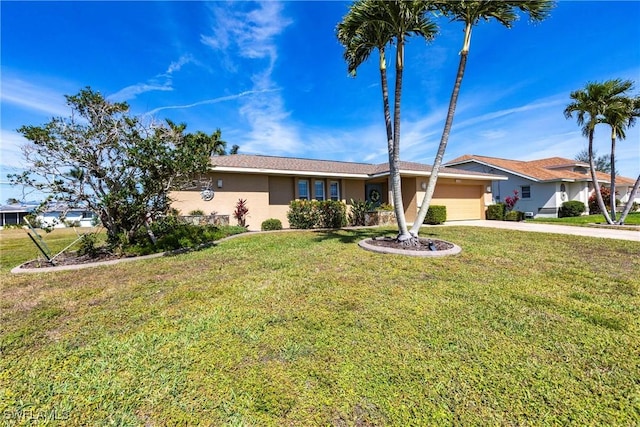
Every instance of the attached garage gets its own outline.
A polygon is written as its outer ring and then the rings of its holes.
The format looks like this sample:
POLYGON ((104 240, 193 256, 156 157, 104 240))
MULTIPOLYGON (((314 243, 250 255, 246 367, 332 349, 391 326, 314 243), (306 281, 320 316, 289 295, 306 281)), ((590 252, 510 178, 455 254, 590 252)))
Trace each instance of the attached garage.
POLYGON ((467 185, 443 184, 437 183, 431 205, 442 205, 446 206, 448 221, 459 220, 474 220, 484 218, 484 185, 467 185))

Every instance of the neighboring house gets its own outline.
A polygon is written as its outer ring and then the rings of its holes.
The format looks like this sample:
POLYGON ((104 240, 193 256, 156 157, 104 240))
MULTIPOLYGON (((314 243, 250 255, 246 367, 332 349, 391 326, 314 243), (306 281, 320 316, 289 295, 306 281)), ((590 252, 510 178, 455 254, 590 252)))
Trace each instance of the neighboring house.
POLYGON ((4 227, 6 225, 10 225, 25 224, 24 219, 29 214, 38 207, 38 204, 27 203, 25 204, 18 204, 14 204, 4 205, 0 206, 0 227, 4 227))
MULTIPOLYGON (((446 163, 446 167, 454 167, 472 172, 498 174, 508 176, 508 181, 494 181, 491 188, 494 202, 504 202, 507 196, 513 196, 513 191, 518 190, 520 198, 515 209, 525 212, 529 217, 557 217, 559 209, 565 201, 576 200, 584 203, 588 210, 588 200, 593 190, 592 180, 588 164, 574 160, 558 157, 529 161, 521 161, 474 155, 464 155, 446 163)), ((616 192, 623 203, 627 201, 635 180, 619 176, 616 180, 616 192)), ((600 185, 607 187, 610 183, 610 175, 598 171, 597 175, 600 185)))
MULTIPOLYGON (((388 164, 374 164, 253 155, 212 156, 210 171, 192 191, 176 191, 171 194, 172 206, 184 215, 194 210, 201 210, 207 214, 229 215, 234 225, 233 212, 239 199, 246 199, 249 211, 247 221, 250 229, 258 230, 264 220, 271 218, 281 219, 284 227, 288 227, 287 214, 291 200, 338 200, 349 204, 351 200, 367 200, 375 204, 391 203, 389 172, 388 164)), ((495 175, 448 168, 443 168, 440 173, 437 187, 431 204, 447 206, 447 220, 482 219, 485 215, 485 206, 492 201, 486 189, 491 187, 491 182, 507 178, 495 175)), ((400 162, 402 182, 403 202, 407 221, 411 222, 416 218, 430 172, 430 166, 418 163, 400 162)))
MULTIPOLYGON (((53 203, 48 206, 45 212, 38 214, 36 218, 37 222, 44 226, 59 228, 64 228, 68 224, 72 224, 79 227, 92 227, 94 223, 94 213, 81 209, 67 209, 67 205, 53 203), (63 221, 59 219, 64 212, 65 220, 63 221)), ((26 225, 24 218, 35 211, 40 205, 36 203, 28 203, 24 204, 13 204, 0 206, 0 227, 7 225, 18 225, 16 224, 26 225)))

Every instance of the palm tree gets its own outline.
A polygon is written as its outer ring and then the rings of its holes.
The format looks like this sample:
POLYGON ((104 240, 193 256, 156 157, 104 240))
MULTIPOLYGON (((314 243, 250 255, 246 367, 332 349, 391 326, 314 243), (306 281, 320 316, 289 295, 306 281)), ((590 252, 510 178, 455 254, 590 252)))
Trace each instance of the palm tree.
MULTIPOLYGON (((604 203, 598 182, 594 158, 593 141, 596 124, 604 123, 606 111, 611 111, 618 103, 622 103, 625 98, 624 94, 629 88, 620 78, 603 82, 590 82, 586 84, 585 89, 574 91, 569 95, 573 101, 564 109, 564 114, 567 119, 572 117, 575 112, 578 125, 583 126, 582 132, 588 139, 588 147, 590 170, 597 202, 600 209, 608 224, 614 224, 610 216, 604 203)), ((615 171, 614 166, 612 163, 612 170, 615 171)), ((615 198, 614 193, 610 197, 615 198)))
POLYGON ((553 1, 545 0, 503 1, 486 0, 476 1, 459 0, 453 1, 437 2, 438 9, 453 21, 462 22, 465 26, 462 50, 459 52, 460 60, 442 135, 423 200, 417 217, 410 231, 412 235, 417 236, 427 213, 435 188, 452 125, 460 89, 466 66, 470 45, 472 30, 480 21, 488 21, 495 19, 507 28, 511 28, 512 24, 518 19, 518 10, 529 15, 530 19, 534 21, 541 21, 547 17, 553 5, 553 1))
MULTIPOLYGON (((623 141, 626 137, 625 130, 635 124, 636 117, 640 116, 640 98, 635 98, 623 97, 609 104, 604 112, 601 122, 609 125, 611 129, 611 150, 610 159, 611 169, 610 173, 611 179, 610 187, 611 193, 610 201, 611 213, 611 218, 615 223, 616 217, 616 200, 615 196, 616 186, 615 158, 616 140, 623 141)), ((630 80, 620 81, 619 90, 626 92, 632 89, 634 83, 630 80)))
POLYGON ((357 0, 337 28, 337 37, 345 49, 344 56, 350 73, 354 74, 358 67, 367 60, 373 50, 379 50, 379 64, 385 123, 387 138, 389 165, 394 208, 399 229, 398 240, 405 241, 412 239, 407 227, 402 198, 399 165, 400 139, 400 112, 404 63, 404 47, 407 36, 418 35, 431 40, 435 35, 437 28, 426 16, 429 2, 396 0, 392 1, 357 0), (389 43, 396 46, 395 64, 395 82, 393 123, 391 119, 386 63, 386 47, 389 43))

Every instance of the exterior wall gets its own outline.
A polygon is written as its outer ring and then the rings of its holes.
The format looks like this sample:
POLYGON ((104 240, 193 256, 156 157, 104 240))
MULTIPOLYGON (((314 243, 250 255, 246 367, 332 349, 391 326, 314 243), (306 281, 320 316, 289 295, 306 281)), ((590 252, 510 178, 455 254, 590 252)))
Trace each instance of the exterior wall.
POLYGON ((269 179, 268 175, 225 173, 215 173, 210 175, 211 181, 214 185, 214 198, 209 201, 202 200, 199 189, 187 191, 177 191, 171 193, 171 197, 174 201, 171 206, 178 210, 181 214, 185 215, 194 210, 201 210, 206 214, 214 213, 221 215, 229 215, 231 225, 235 225, 236 221, 232 216, 239 199, 246 199, 249 211, 246 222, 251 230, 259 230, 262 222, 270 217, 269 202, 269 179), (222 187, 218 188, 218 180, 221 180, 222 187))
MULTIPOLYGON (((382 185, 382 202, 387 203, 391 202, 390 187, 387 179, 369 181, 358 179, 341 179, 314 177, 272 176, 256 174, 224 173, 212 173, 207 177, 213 185, 214 197, 211 201, 202 201, 200 188, 188 191, 177 191, 170 194, 173 200, 172 207, 178 210, 183 216, 194 210, 201 210, 206 214, 230 215, 230 224, 236 224, 233 214, 236 204, 240 198, 246 199, 249 211, 246 222, 250 230, 259 230, 263 221, 270 218, 280 219, 285 229, 289 227, 287 215, 291 201, 298 198, 298 181, 303 178, 309 181, 310 198, 315 199, 314 181, 320 180, 325 183, 325 198, 330 199, 329 186, 330 182, 335 181, 339 182, 340 200, 349 205, 350 200, 366 200, 365 185, 371 181, 382 185)), ((478 214, 473 219, 481 219, 484 211, 486 181, 460 180, 440 178, 436 190, 436 196, 440 194, 441 199, 434 199, 434 204, 443 204, 448 207, 448 212, 455 212, 455 206, 475 200, 478 214), (442 198, 442 186, 450 186, 449 194, 442 198)), ((422 181, 427 182, 424 177, 402 177, 403 202, 407 222, 412 223, 415 219, 425 192, 420 189, 422 181)))
MULTIPOLYGON (((405 213, 405 216, 407 223, 411 223, 416 220, 418 209, 417 187, 418 183, 416 178, 402 178, 401 181, 402 191, 403 205, 405 213)), ((423 199, 419 199, 420 201, 423 199)))
POLYGON ((342 192, 341 197, 345 203, 349 204, 351 199, 357 201, 365 199, 365 190, 364 181, 360 180, 350 179, 342 179, 342 192))
POLYGON ((262 223, 265 219, 272 218, 280 219, 284 228, 289 228, 287 213, 289 209, 290 202, 295 199, 295 180, 293 177, 275 176, 269 176, 269 195, 268 218, 264 218, 258 224, 256 221, 256 229, 260 229, 262 223))
POLYGON ((46 213, 38 215, 38 219, 43 223, 41 224, 48 226, 52 226, 55 228, 66 228, 65 222, 72 223, 76 223, 80 227, 93 227, 93 216, 88 216, 92 214, 85 215, 83 212, 67 212, 64 223, 59 219, 62 212, 46 212, 46 213))

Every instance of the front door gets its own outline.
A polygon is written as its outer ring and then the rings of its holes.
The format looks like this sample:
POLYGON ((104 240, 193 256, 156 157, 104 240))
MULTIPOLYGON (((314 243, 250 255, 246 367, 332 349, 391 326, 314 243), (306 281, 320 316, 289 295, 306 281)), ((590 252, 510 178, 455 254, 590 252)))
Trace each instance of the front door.
POLYGON ((379 207, 382 202, 382 184, 366 184, 365 188, 366 194, 366 201, 370 203, 375 207, 379 207))

